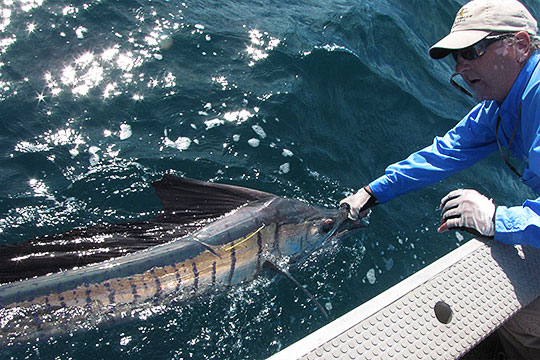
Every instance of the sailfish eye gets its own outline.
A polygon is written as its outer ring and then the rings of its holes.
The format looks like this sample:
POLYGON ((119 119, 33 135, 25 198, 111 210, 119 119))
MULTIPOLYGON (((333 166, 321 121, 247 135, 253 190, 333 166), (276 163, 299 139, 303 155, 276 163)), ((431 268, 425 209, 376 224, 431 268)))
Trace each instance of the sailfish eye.
POLYGON ((334 220, 332 219, 323 219, 322 222, 321 226, 321 230, 323 233, 327 233, 332 230, 332 229, 334 225, 334 220))

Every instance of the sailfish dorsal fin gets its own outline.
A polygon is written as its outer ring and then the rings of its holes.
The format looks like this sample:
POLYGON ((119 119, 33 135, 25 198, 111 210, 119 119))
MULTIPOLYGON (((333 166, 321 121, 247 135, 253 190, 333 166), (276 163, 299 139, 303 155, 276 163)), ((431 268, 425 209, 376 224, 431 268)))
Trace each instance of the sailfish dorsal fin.
POLYGON ((165 174, 161 180, 153 183, 152 184, 163 205, 164 210, 168 213, 173 214, 176 221, 180 221, 184 217, 188 220, 212 219, 223 215, 247 203, 268 198, 275 197, 275 195, 260 191, 232 185, 213 183, 165 174))

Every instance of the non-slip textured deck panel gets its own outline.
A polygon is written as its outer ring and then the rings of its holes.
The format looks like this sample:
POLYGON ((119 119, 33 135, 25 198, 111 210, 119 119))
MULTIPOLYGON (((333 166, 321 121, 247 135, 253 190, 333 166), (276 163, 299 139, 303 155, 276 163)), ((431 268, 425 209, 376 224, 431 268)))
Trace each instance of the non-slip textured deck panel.
POLYGON ((528 246, 516 247, 491 241, 486 243, 476 240, 471 240, 457 249, 372 299, 294 344, 274 355, 270 359, 388 359, 456 359, 463 355, 491 333, 516 312, 540 295, 540 250, 528 246), (435 315, 434 307, 440 301, 450 306, 452 313, 450 321, 446 324, 440 322, 435 315))

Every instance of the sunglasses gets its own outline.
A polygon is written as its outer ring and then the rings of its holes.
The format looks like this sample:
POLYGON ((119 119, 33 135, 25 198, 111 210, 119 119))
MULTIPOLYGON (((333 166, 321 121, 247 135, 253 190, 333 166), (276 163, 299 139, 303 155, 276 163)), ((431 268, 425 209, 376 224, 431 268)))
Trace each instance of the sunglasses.
POLYGON ((489 36, 470 46, 466 48, 454 51, 453 50, 452 54, 456 62, 459 54, 463 59, 468 60, 474 60, 481 56, 485 54, 487 47, 493 43, 499 40, 513 36, 515 34, 508 33, 504 34, 497 35, 489 36))

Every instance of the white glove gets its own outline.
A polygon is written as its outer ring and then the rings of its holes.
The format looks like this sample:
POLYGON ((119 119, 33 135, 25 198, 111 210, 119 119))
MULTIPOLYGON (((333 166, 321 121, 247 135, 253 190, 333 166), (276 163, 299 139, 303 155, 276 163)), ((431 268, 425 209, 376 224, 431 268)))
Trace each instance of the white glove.
POLYGON ((367 216, 371 213, 370 207, 371 207, 377 204, 377 200, 371 193, 371 191, 367 185, 366 187, 359 189, 355 194, 351 195, 340 201, 340 205, 347 204, 349 207, 349 213, 348 217, 354 221, 367 216))
POLYGON ((481 235, 487 237, 493 237, 495 233, 494 217, 496 206, 492 199, 489 199, 475 190, 465 189, 459 189, 451 192, 442 199, 440 207, 442 210, 442 224, 437 231, 442 232, 454 229, 456 230, 461 229, 470 232, 475 235, 481 235))

